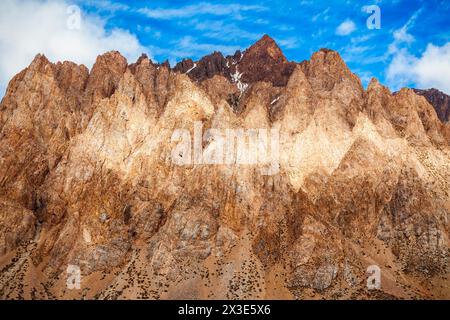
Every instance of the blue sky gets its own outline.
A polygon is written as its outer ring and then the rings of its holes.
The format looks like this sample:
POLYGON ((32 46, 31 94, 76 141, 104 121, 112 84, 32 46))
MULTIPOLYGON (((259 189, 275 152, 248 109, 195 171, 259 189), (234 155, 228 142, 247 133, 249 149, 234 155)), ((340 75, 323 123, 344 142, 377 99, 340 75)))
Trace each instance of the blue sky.
MULTIPOLYGON (((450 94, 450 0, 421 0, 324 1, 300 0, 269 1, 207 0, 202 1, 156 0, 149 1, 137 0, 126 1, 108 0, 62 1, 67 6, 75 4, 81 8, 82 16, 93 24, 98 20, 102 28, 97 43, 105 43, 95 50, 109 49, 114 43, 130 59, 135 59, 139 51, 145 52, 155 60, 160 62, 168 58, 172 65, 183 58, 197 59, 216 50, 231 55, 236 49, 245 49, 265 34, 272 36, 278 43, 289 60, 300 61, 309 58, 312 53, 323 47, 337 50, 352 70, 367 84, 371 77, 375 77, 395 90, 403 86, 429 87, 434 86, 450 94), (366 22, 370 15, 362 9, 375 3, 381 9, 381 29, 367 29, 366 22)), ((77 60, 77 47, 68 42, 63 53, 51 46, 49 55, 52 59, 67 58, 77 60), (67 48, 74 48, 71 53, 67 48)), ((53 1, 25 0, 5 0, 9 2, 47 5, 53 1)), ((76 41, 89 47, 89 34, 76 41)), ((78 59, 88 65, 92 63, 91 55, 78 59)), ((1 36, 2 27, 0 22, 0 49, 7 44, 1 36)), ((49 31, 48 38, 58 33, 49 31)), ((37 46, 43 52, 49 48, 37 46)))

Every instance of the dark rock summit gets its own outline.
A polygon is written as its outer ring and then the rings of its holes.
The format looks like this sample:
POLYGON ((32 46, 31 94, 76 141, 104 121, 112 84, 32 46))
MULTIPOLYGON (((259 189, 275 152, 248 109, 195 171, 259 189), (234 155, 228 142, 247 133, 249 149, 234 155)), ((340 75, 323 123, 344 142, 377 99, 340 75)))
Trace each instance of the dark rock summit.
POLYGON ((445 123, 449 122, 450 118, 450 96, 436 89, 432 88, 433 89, 424 90, 418 89, 414 89, 415 93, 424 96, 431 105, 433 105, 440 120, 445 123))
POLYGON ((221 53, 217 52, 204 57, 199 61, 195 62, 190 59, 186 59, 178 63, 173 70, 177 72, 188 74, 190 78, 196 81, 201 81, 220 75, 230 80, 247 84, 253 84, 259 81, 268 82, 277 87, 285 86, 297 63, 288 61, 274 40, 267 35, 265 35, 256 43, 242 53, 238 51, 232 56, 224 57, 221 53))

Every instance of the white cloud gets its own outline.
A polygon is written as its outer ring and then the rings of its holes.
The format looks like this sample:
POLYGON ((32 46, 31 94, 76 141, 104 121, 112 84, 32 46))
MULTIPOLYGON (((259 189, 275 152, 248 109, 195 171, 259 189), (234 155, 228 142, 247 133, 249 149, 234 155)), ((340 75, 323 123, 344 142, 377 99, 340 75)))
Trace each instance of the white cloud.
POLYGON ((417 10, 402 27, 398 29, 393 31, 392 36, 393 34, 394 41, 389 45, 388 50, 388 54, 397 54, 397 53, 401 54, 402 47, 408 46, 415 41, 414 36, 409 33, 409 29, 413 28, 418 17, 421 13, 423 9, 417 10))
POLYGON ((415 39, 412 35, 408 33, 408 25, 404 25, 403 27, 395 31, 394 31, 393 35, 395 40, 400 43, 404 42, 405 43, 412 43, 415 39))
POLYGON ((153 19, 164 19, 187 18, 199 15, 204 15, 206 14, 218 16, 232 16, 235 18, 241 18, 241 12, 250 11, 263 11, 267 9, 263 6, 255 5, 229 4, 215 4, 203 2, 197 4, 184 6, 179 8, 158 8, 154 9, 150 8, 142 8, 137 11, 153 19))
POLYGON ((429 88, 433 87, 450 94, 450 41, 441 47, 431 44, 428 45, 424 53, 419 57, 414 56, 406 49, 402 49, 397 52, 387 70, 387 79, 390 84, 395 90, 399 88, 413 83, 420 88, 429 88))
POLYGON ((122 3, 115 2, 108 0, 75 0, 77 4, 78 3, 83 4, 97 9, 98 10, 106 11, 110 12, 123 11, 128 10, 131 8, 127 5, 122 3))
POLYGON ((242 39, 251 40, 256 40, 262 37, 262 34, 249 32, 239 27, 233 23, 224 23, 223 21, 201 20, 195 20, 197 19, 191 21, 195 29, 203 32, 201 36, 224 41, 233 41, 242 39))
POLYGON ((345 36, 350 34, 356 30, 356 26, 354 22, 351 20, 347 19, 338 26, 336 30, 336 34, 341 36, 345 36))
POLYGON ((403 49, 397 51, 391 62, 388 67, 386 74, 386 78, 389 84, 393 90, 397 90, 404 86, 408 86, 412 81, 414 72, 411 68, 417 60, 417 58, 410 54, 407 49, 403 48, 403 49))
POLYGON ((288 37, 290 38, 280 39, 276 39, 276 41, 282 48, 289 49, 293 49, 298 48, 300 44, 298 38, 294 37, 288 37))
POLYGON ((350 39, 351 43, 356 44, 367 42, 369 40, 374 36, 373 32, 372 34, 369 34, 357 37, 354 37, 350 39))
POLYGON ((450 93, 450 41, 440 47, 433 44, 429 44, 424 52, 418 56, 410 52, 410 44, 415 41, 415 37, 408 31, 414 27, 415 22, 423 9, 418 9, 410 18, 404 26, 393 32, 393 41, 389 46, 387 55, 393 58, 386 71, 386 78, 389 85, 390 85, 394 91, 406 86, 414 86, 425 89, 433 87, 445 92, 450 93))
POLYGON ((237 46, 219 45, 215 44, 203 43, 198 43, 195 38, 190 36, 186 36, 182 38, 176 43, 178 48, 185 51, 184 57, 199 55, 209 54, 214 51, 219 51, 226 55, 228 54, 232 54, 239 49, 237 46))
POLYGON ((319 19, 323 21, 327 21, 329 18, 328 12, 329 13, 331 9, 329 6, 328 8, 319 13, 315 15, 311 18, 311 21, 314 22, 318 21, 319 19))
POLYGON ((134 61, 142 52, 146 51, 135 36, 126 30, 120 29, 114 29, 109 32, 105 30, 105 21, 98 16, 86 15, 82 13, 82 17, 79 29, 69 28, 68 22, 73 12, 68 11, 70 4, 64 1, 48 0, 44 1, 34 0, 1 0, 0 6, 0 96, 4 91, 8 81, 19 71, 28 66, 37 53, 44 53, 51 61, 61 61, 68 60, 91 67, 98 55, 111 50, 118 50, 130 61, 134 61))

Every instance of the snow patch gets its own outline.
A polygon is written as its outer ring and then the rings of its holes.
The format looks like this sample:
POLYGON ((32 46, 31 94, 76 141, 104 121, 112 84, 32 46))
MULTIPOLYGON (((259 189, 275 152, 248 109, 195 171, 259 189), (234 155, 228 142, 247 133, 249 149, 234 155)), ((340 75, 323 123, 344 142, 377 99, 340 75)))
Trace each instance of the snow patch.
POLYGON ((237 82, 241 80, 240 79, 242 75, 242 73, 239 73, 238 69, 236 67, 236 69, 235 73, 231 75, 233 82, 237 82))
POLYGON ((248 84, 241 81, 242 73, 241 74, 236 66, 236 70, 235 73, 231 74, 232 80, 235 84, 236 82, 237 87, 241 94, 240 95, 241 97, 244 91, 248 88, 248 84))
POLYGON ((194 63, 194 66, 188 70, 187 70, 185 74, 189 74, 189 73, 198 66, 196 65, 198 64, 194 63))

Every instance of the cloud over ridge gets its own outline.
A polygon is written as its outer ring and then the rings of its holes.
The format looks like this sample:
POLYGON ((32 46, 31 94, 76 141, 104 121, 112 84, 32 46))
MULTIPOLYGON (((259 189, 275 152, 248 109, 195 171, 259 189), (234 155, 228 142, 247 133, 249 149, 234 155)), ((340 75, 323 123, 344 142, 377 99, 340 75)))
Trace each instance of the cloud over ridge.
POLYGON ((81 13, 79 28, 70 26, 71 21, 76 13, 67 1, 3 0, 1 4, 0 19, 0 88, 2 96, 9 80, 18 72, 29 65, 36 53, 44 53, 51 61, 61 61, 68 60, 91 67, 98 55, 111 50, 117 50, 130 60, 136 59, 145 49, 141 44, 137 37, 126 30, 117 28, 107 31, 105 25, 106 21, 98 16, 81 13))

